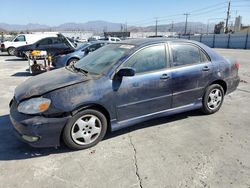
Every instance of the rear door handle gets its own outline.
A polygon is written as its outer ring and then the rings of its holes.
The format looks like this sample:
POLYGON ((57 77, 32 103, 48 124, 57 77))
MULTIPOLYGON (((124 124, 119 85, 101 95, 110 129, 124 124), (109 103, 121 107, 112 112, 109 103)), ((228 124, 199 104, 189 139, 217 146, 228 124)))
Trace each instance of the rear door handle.
POLYGON ((166 80, 170 78, 171 77, 167 74, 161 74, 163 75, 159 78, 162 80, 166 80))
POLYGON ((202 70, 203 71, 209 71, 211 69, 207 66, 204 66, 202 70))

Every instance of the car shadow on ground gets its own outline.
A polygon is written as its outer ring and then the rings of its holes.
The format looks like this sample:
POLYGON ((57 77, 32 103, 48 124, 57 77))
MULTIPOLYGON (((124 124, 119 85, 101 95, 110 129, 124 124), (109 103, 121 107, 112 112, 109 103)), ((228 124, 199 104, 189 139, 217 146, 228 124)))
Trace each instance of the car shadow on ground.
POLYGON ((0 53, 0 57, 3 56, 11 56, 9 54, 5 53, 0 53))
MULTIPOLYGON (((63 146, 56 148, 34 148, 24 143, 19 140, 14 136, 14 132, 10 120, 9 115, 0 116, 0 161, 18 160, 22 160, 39 157, 46 156, 53 154, 58 154, 68 152, 75 152, 63 146)), ((201 112, 196 110, 197 111, 192 111, 168 117, 159 118, 155 119, 142 123, 126 128, 113 132, 108 132, 104 139, 105 140, 111 139, 118 136, 134 131, 141 129, 144 129, 149 127, 156 126, 163 124, 165 124, 187 118, 193 116, 201 116, 202 114, 201 112)))
POLYGON ((10 76, 15 77, 24 77, 31 76, 33 75, 29 72, 28 71, 24 72, 18 72, 10 76))
POLYGON ((4 60, 6 61, 28 61, 26 59, 16 58, 13 58, 9 59, 4 60))

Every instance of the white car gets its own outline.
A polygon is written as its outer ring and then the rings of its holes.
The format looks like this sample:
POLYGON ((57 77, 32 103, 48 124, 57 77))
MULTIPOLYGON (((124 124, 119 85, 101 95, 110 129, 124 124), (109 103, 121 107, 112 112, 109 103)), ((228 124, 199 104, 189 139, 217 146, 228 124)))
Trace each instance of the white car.
POLYGON ((121 41, 121 39, 117 37, 106 37, 108 38, 103 37, 98 39, 99 40, 101 40, 113 42, 117 42, 121 41))
POLYGON ((14 38, 12 41, 6 41, 1 44, 1 46, 0 51, 5 52, 7 51, 9 55, 14 55, 15 49, 18 47, 25 45, 32 44, 36 42, 41 39, 48 37, 55 37, 58 35, 55 33, 51 34, 20 34, 15 37, 14 38))

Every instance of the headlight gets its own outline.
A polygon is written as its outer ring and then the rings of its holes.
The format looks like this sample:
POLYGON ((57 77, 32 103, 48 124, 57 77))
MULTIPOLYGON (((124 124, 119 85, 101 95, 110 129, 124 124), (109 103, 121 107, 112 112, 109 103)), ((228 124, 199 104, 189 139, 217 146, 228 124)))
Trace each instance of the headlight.
POLYGON ((51 100, 46 98, 33 98, 28 100, 27 100, 20 103, 17 108, 19 112, 27 114, 34 114, 41 113, 47 110, 49 107, 51 103, 51 100))

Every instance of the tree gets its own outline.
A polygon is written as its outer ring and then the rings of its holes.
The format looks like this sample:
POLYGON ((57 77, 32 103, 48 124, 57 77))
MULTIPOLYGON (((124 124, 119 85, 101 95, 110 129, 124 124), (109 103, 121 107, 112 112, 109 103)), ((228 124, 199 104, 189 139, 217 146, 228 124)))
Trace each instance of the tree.
POLYGON ((214 33, 217 34, 223 33, 224 27, 224 22, 219 22, 219 23, 215 25, 214 29, 214 33))

